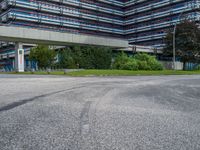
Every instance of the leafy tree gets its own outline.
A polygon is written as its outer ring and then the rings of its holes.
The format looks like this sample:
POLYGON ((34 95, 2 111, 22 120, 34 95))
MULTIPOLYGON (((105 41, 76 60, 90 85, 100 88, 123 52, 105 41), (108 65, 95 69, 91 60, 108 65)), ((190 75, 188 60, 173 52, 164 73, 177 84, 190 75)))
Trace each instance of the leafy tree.
POLYGON ((94 57, 94 68, 99 69, 109 69, 111 66, 112 54, 112 50, 110 48, 106 47, 94 47, 94 54, 93 59, 94 57))
POLYGON ((59 66, 59 67, 64 68, 70 68, 68 69, 76 68, 75 60, 74 59, 72 54, 72 50, 69 48, 65 48, 67 49, 60 50, 59 53, 59 64, 58 62, 59 66))
POLYGON ((95 64, 94 51, 93 47, 89 46, 82 46, 81 49, 82 53, 80 65, 82 68, 89 69, 95 69, 94 62, 95 64))
POLYGON ((82 49, 80 45, 76 45, 71 47, 72 53, 73 56, 72 56, 74 60, 74 64, 75 63, 77 68, 78 68, 81 66, 79 65, 83 63, 82 56, 83 56, 82 49))
MULTIPOLYGON (((184 64, 184 71, 186 62, 198 62, 200 59, 200 30, 195 22, 193 22, 185 20, 181 23, 177 25, 176 34, 176 56, 180 57, 181 60, 184 64)), ((164 49, 164 54, 168 56, 172 56, 173 50, 173 31, 169 31, 165 39, 166 46, 164 49)))
POLYGON ((55 60, 56 53, 55 51, 50 49, 49 46, 45 45, 39 45, 36 47, 31 49, 30 54, 29 56, 30 60, 35 61, 38 63, 38 67, 41 68, 47 68, 51 67, 51 66, 55 60))
POLYGON ((106 69, 110 68, 111 64, 112 56, 112 50, 109 48, 105 47, 87 46, 71 46, 59 52, 59 66, 63 68, 76 68, 95 69, 106 69))

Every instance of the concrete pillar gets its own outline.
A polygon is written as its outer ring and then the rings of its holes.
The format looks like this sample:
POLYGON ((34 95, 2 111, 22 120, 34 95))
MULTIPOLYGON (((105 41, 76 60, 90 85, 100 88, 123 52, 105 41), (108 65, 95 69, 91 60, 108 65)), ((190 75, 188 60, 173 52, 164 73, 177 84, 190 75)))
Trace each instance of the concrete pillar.
POLYGON ((18 72, 24 72, 24 53, 23 44, 18 42, 16 43, 15 44, 15 70, 18 72))

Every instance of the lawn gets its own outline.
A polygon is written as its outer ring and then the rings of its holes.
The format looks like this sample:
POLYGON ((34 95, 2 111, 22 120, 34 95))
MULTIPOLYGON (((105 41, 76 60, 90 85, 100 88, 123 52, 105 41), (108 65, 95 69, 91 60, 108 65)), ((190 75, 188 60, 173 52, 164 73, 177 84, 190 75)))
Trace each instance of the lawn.
MULTIPOLYGON (((82 71, 77 71, 69 72, 65 74, 67 76, 141 76, 139 75, 143 76, 160 75, 196 75, 200 75, 200 70, 196 71, 175 71, 171 70, 155 71, 138 71, 120 70, 80 70, 82 71)), ((56 72, 51 72, 50 75, 64 75, 64 74, 64 72, 60 71, 54 71, 56 72)), ((46 75, 49 73, 45 72, 36 72, 33 74, 41 75, 46 75)), ((31 72, 18 73, 12 72, 8 74, 32 74, 31 72)))
POLYGON ((70 72, 66 75, 75 76, 134 76, 145 75, 143 76, 150 75, 190 75, 199 74, 200 76, 200 71, 175 71, 171 70, 155 71, 137 71, 121 70, 82 70, 84 71, 70 72))

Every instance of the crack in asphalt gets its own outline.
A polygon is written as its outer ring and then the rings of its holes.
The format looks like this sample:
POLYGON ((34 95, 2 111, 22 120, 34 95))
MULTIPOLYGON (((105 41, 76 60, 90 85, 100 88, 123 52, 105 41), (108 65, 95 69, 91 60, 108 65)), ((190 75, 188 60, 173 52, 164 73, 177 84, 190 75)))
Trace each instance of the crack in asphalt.
POLYGON ((72 90, 85 87, 86 86, 78 86, 80 87, 75 87, 63 90, 53 92, 37 96, 27 99, 25 99, 15 102, 12 103, 2 107, 0 107, 0 112, 7 111, 17 107, 25 104, 29 102, 31 102, 40 98, 42 98, 56 94, 64 92, 71 90, 72 90))

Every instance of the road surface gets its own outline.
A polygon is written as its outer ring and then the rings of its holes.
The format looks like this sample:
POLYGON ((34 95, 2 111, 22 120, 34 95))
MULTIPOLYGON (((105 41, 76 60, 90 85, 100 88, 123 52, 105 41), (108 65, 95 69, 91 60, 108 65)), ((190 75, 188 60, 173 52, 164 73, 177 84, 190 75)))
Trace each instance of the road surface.
POLYGON ((3 150, 200 150, 200 76, 152 76, 120 77, 72 77, 17 75, 0 75, 0 149, 3 150))

